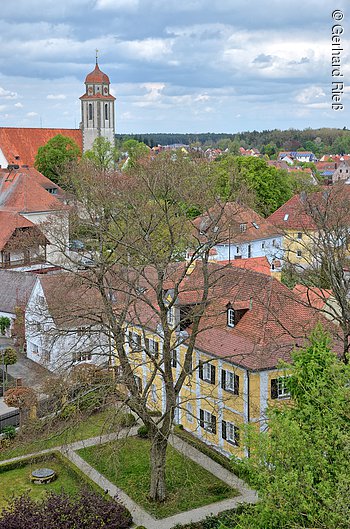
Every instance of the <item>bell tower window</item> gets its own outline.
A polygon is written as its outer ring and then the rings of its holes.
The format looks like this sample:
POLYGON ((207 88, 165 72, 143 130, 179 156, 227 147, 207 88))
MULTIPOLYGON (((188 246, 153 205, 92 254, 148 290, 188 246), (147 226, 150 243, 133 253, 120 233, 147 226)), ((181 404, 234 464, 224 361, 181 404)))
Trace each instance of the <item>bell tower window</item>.
POLYGON ((105 104, 105 120, 108 120, 108 104, 105 104))
POLYGON ((92 109, 92 105, 93 104, 89 103, 88 110, 88 119, 91 120, 92 120, 93 114, 92 109))

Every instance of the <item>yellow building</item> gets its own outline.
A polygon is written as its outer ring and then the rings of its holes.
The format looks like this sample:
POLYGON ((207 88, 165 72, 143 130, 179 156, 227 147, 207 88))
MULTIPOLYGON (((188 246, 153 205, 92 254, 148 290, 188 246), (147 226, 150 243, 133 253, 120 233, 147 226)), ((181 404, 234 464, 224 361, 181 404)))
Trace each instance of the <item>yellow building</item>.
MULTIPOLYGON (((201 328, 196 337, 191 368, 181 389, 175 412, 175 422, 182 425, 186 430, 226 455, 233 454, 242 457, 247 454, 242 442, 242 426, 251 422, 262 430, 266 428, 266 412, 269 405, 289 398, 285 382, 286 372, 278 367, 280 360, 290 360, 291 350, 305 343, 305 339, 320 319, 327 327, 327 321, 314 310, 301 304, 299 298, 277 280, 269 276, 247 270, 230 267, 219 275, 215 287, 215 294, 210 300, 201 321, 201 328)), ((164 380, 160 374, 162 367, 162 330, 160 324, 129 325, 126 334, 126 348, 140 387, 147 388, 146 403, 150 409, 164 411, 166 406, 164 380), (160 371, 154 370, 156 364, 160 371)), ((172 379, 177 380, 184 367, 184 359, 191 334, 191 322, 188 308, 195 306, 199 290, 192 289, 188 282, 198 285, 195 270, 187 280, 185 296, 180 292, 171 316, 173 343, 171 354, 172 379)))

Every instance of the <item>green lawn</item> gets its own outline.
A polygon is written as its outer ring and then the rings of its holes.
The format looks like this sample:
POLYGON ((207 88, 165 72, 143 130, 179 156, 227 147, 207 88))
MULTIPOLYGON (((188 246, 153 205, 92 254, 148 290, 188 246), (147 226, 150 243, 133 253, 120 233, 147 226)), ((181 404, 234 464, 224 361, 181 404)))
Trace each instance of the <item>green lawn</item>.
MULTIPOLYGON (((13 441, 10 448, 0 449, 0 461, 18 456, 37 452, 43 449, 53 448, 64 444, 68 444, 78 440, 82 440, 108 433, 117 429, 117 417, 115 408, 111 408, 85 417, 80 416, 68 422, 62 422, 59 424, 55 424, 51 421, 38 431, 36 440, 28 441, 25 433, 13 441)), ((28 432, 35 438, 33 431, 28 432)))
POLYGON ((148 499, 149 486, 150 482, 149 441, 133 437, 124 440, 80 450, 79 454, 109 480, 127 493, 134 501, 142 506, 151 514, 157 518, 163 518, 184 511, 192 509, 238 495, 237 491, 230 488, 207 471, 169 446, 167 458, 167 480, 168 498, 163 504, 156 504, 148 499))
POLYGON ((23 466, 19 466, 8 470, 0 468, 0 509, 4 507, 13 496, 18 496, 26 492, 28 492, 32 498, 41 498, 47 491, 58 492, 64 491, 70 494, 76 493, 83 485, 84 481, 68 467, 58 459, 52 458, 34 463, 28 463, 23 466), (32 483, 29 478, 32 470, 44 467, 51 468, 57 472, 57 479, 51 483, 43 485, 36 485, 32 483))

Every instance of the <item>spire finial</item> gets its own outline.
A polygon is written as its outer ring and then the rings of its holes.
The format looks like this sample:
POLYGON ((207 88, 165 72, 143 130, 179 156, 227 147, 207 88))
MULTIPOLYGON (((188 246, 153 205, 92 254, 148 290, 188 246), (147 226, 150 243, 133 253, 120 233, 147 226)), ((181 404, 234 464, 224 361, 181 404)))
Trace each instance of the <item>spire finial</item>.
POLYGON ((97 49, 95 50, 96 54, 96 65, 98 65, 98 54, 99 50, 97 49))

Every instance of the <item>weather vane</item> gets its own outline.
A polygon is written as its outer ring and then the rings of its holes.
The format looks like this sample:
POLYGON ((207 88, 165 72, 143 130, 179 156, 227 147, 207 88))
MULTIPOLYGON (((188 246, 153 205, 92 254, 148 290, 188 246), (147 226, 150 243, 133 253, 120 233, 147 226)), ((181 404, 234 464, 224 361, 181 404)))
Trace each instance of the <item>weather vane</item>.
POLYGON ((96 54, 96 66, 98 62, 98 54, 99 50, 97 49, 95 50, 96 54))

